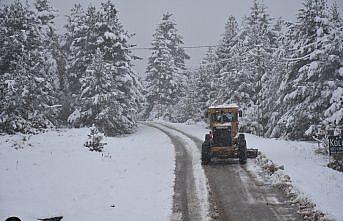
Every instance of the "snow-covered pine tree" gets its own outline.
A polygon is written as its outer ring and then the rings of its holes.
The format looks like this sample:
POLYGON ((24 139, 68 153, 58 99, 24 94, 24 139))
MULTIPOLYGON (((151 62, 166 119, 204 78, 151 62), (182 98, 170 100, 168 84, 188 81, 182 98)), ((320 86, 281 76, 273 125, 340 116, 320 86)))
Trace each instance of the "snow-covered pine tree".
POLYGON ((115 119, 113 127, 103 131, 109 135, 121 134, 126 133, 131 133, 137 125, 136 118, 136 114, 139 112, 143 98, 141 93, 142 87, 139 79, 133 68, 132 62, 135 58, 131 50, 132 45, 128 42, 131 36, 123 27, 118 18, 118 12, 112 2, 110 1, 101 4, 100 13, 100 21, 97 22, 95 26, 96 39, 95 46, 101 50, 104 54, 104 61, 111 63, 110 72, 113 78, 112 87, 113 90, 116 94, 114 102, 114 109, 116 112, 116 116, 111 116, 115 119))
POLYGON ((207 107, 211 105, 217 104, 218 96, 219 91, 218 90, 219 66, 218 62, 218 58, 214 48, 210 47, 206 53, 202 61, 195 77, 196 86, 195 84, 197 98, 196 96, 197 110, 202 114, 201 116, 202 118, 204 110, 207 110, 207 107))
POLYGON ((177 104, 177 94, 180 93, 177 82, 174 78, 174 74, 177 68, 175 66, 171 51, 168 47, 165 39, 161 36, 159 32, 154 33, 154 40, 152 44, 154 48, 152 54, 149 58, 147 70, 146 84, 147 92, 146 98, 149 105, 147 110, 148 112, 149 118, 164 118, 168 114, 169 106, 177 104))
POLYGON ((340 121, 341 116, 339 109, 337 98, 341 95, 342 82, 342 77, 340 73, 342 66, 342 51, 340 31, 341 27, 334 25, 335 27, 330 26, 329 13, 326 0, 305 0, 303 4, 303 8, 299 10, 296 24, 292 25, 288 34, 288 47, 286 53, 289 68, 283 77, 279 93, 282 94, 279 101, 280 105, 280 117, 278 123, 273 132, 274 136, 281 136, 292 139, 299 139, 304 138, 305 134, 310 135, 314 125, 323 124, 340 121), (338 114, 336 115, 336 110, 338 110, 338 114), (334 114, 336 117, 331 118, 334 114))
POLYGON ((90 5, 85 11, 80 4, 75 4, 67 17, 68 17, 66 28, 66 33, 64 37, 64 45, 63 47, 67 56, 66 81, 67 81, 65 93, 64 92, 66 102, 64 108, 64 115, 67 115, 67 121, 73 125, 79 127, 81 122, 76 119, 80 116, 78 111, 83 107, 79 107, 78 99, 81 93, 81 79, 84 75, 89 65, 92 61, 93 55, 95 55, 97 48, 95 44, 96 39, 95 26, 98 19, 99 12, 97 12, 95 7, 90 5))
POLYGON ((273 65, 271 70, 271 74, 267 75, 268 79, 264 79, 265 84, 263 86, 263 94, 261 106, 262 106, 262 121, 264 124, 264 135, 268 137, 272 137, 276 135, 272 134, 273 130, 277 124, 280 111, 280 101, 279 99, 280 95, 278 92, 281 84, 282 76, 286 74, 287 64, 284 60, 285 55, 285 51, 287 46, 285 39, 285 34, 287 30, 289 24, 279 18, 274 25, 273 31, 276 36, 276 42, 277 46, 273 53, 271 64, 273 65))
POLYGON ((186 70, 185 63, 186 59, 190 59, 189 55, 187 55, 183 47, 184 41, 183 43, 183 38, 179 33, 178 35, 178 31, 176 27, 176 23, 172 18, 173 14, 167 13, 163 15, 162 21, 159 26, 159 28, 161 28, 163 35, 164 38, 169 40, 168 45, 171 51, 172 55, 174 59, 175 66, 179 69, 178 71, 182 74, 181 70, 186 70))
POLYGON ((192 120, 192 122, 200 120, 201 116, 198 111, 199 107, 196 102, 198 95, 196 91, 196 72, 194 71, 188 71, 187 75, 188 77, 187 83, 185 89, 185 93, 184 97, 180 98, 179 102, 175 105, 172 111, 173 121, 183 123, 189 120, 192 120))
POLYGON ((67 68, 68 58, 64 49, 64 37, 59 35, 53 35, 51 41, 52 51, 52 55, 56 63, 57 81, 57 89, 56 93, 58 98, 59 108, 59 113, 56 119, 58 124, 63 125, 67 125, 67 118, 69 117, 71 110, 72 99, 71 94, 69 90, 69 85, 67 72, 67 68))
POLYGON ((223 35, 219 42, 219 44, 217 48, 216 53, 218 57, 220 65, 221 65, 220 68, 226 67, 232 57, 232 49, 238 42, 237 36, 239 33, 239 29, 238 24, 235 17, 231 15, 232 16, 229 16, 228 20, 225 25, 225 30, 223 35))
POLYGON ((267 123, 262 121, 262 102, 264 94, 263 86, 269 84, 268 80, 273 73, 272 70, 273 65, 272 61, 273 49, 276 45, 275 37, 271 25, 271 19, 264 4, 254 0, 251 9, 250 14, 244 19, 243 26, 239 34, 238 46, 235 50, 236 64, 238 64, 238 68, 231 73, 232 75, 231 80, 238 82, 233 84, 230 80, 227 85, 230 89, 227 96, 231 96, 231 102, 237 102, 244 109, 245 115, 245 123, 247 127, 251 127, 260 134, 263 134, 263 126, 267 123))
POLYGON ((100 45, 96 45, 104 52, 104 60, 113 63, 112 74, 114 76, 115 88, 118 94, 116 99, 123 109, 123 115, 129 123, 130 122, 136 127, 136 121, 135 117, 130 115, 136 115, 141 108, 143 97, 141 93, 142 87, 140 80, 133 68, 132 61, 137 58, 130 49, 134 46, 129 43, 129 40, 133 35, 124 30, 124 29, 118 18, 118 15, 113 4, 109 1, 102 4, 101 11, 103 15, 103 25, 98 27, 99 32, 96 43, 100 42, 100 45), (104 25, 106 21, 109 24, 104 25), (100 39, 104 39, 103 43, 100 39), (116 13, 112 14, 114 10, 116 13))
POLYGON ((66 31, 64 38, 64 49, 66 54, 68 55, 67 60, 67 73, 66 80, 68 83, 67 88, 68 86, 67 100, 68 98, 71 108, 72 109, 76 109, 76 99, 79 95, 81 86, 80 79, 83 73, 85 73, 87 66, 91 61, 91 57, 94 52, 92 53, 87 49, 88 41, 88 35, 91 29, 86 21, 86 14, 84 10, 80 4, 76 4, 71 10, 68 16, 67 25, 65 25, 66 31))
POLYGON ((50 36, 55 32, 54 22, 53 20, 55 19, 56 15, 56 10, 51 7, 49 1, 47 0, 35 0, 34 4, 35 8, 37 11, 36 13, 41 25, 39 28, 40 32, 45 35, 50 36))
MULTIPOLYGON (((82 58, 82 65, 81 69, 86 68, 84 73, 75 67, 75 69, 80 75, 75 75, 81 85, 80 92, 76 91, 79 95, 76 101, 75 109, 74 113, 70 116, 69 120, 74 120, 80 116, 79 120, 76 119, 77 124, 89 126, 94 124, 108 136, 113 136, 126 133, 132 133, 136 125, 136 114, 139 110, 142 100, 141 89, 141 85, 137 76, 133 69, 132 62, 134 58, 131 51, 131 46, 128 41, 131 36, 123 28, 118 18, 118 12, 113 4, 109 1, 101 4, 99 11, 96 11, 94 7, 89 7, 87 11, 87 17, 83 18, 82 13, 76 13, 80 15, 78 21, 86 21, 85 27, 86 33, 80 32, 74 43, 77 45, 82 41, 86 46, 87 55, 79 57, 71 57, 72 64, 82 58), (88 63, 85 62, 89 56, 93 56, 93 60, 88 63)), ((79 51, 84 45, 82 44, 73 49, 79 51)), ((82 11, 80 8, 76 10, 82 11)))
POLYGON ((40 37, 40 44, 39 48, 40 54, 42 58, 40 67, 40 71, 36 73, 36 77, 44 78, 45 82, 41 86, 42 94, 44 94, 44 101, 43 105, 44 115, 52 122, 56 125, 61 106, 59 103, 61 99, 61 95, 58 92, 60 88, 59 75, 59 71, 56 54, 57 55, 61 53, 57 51, 59 46, 58 37, 56 32, 54 20, 57 14, 56 10, 50 6, 49 0, 36 0, 34 3, 34 12, 37 17, 39 37, 40 37))
POLYGON ((339 12, 336 2, 330 8, 329 18, 330 24, 329 32, 330 46, 330 55, 329 59, 334 63, 333 71, 337 78, 336 82, 336 87, 332 87, 332 94, 329 103, 329 107, 325 110, 324 114, 324 118, 322 124, 326 126, 341 126, 340 130, 343 130, 343 68, 343 20, 339 12))
POLYGON ((16 132, 18 131, 26 133, 45 128, 49 126, 53 126, 49 118, 49 114, 45 109, 55 104, 54 93, 53 88, 49 81, 51 76, 47 75, 44 71, 44 58, 41 53, 42 37, 39 31, 40 20, 35 12, 27 3, 24 6, 20 1, 16 1, 8 6, 4 6, 1 10, 1 14, 3 18, 1 26, 1 38, 0 43, 1 47, 0 78, 2 94, 1 103, 1 131, 6 132, 16 132))
POLYGON ((241 57, 238 44, 239 40, 238 36, 239 32, 238 24, 234 16, 229 16, 228 20, 225 26, 225 31, 222 37, 216 50, 216 52, 218 59, 218 72, 213 80, 216 86, 217 94, 216 103, 218 104, 237 102, 235 99, 236 96, 233 89, 235 85, 239 84, 237 80, 238 80, 236 75, 238 70, 240 69, 240 59, 241 57))
POLYGON ((80 112, 80 124, 88 126, 95 124, 97 128, 98 128, 107 135, 112 135, 118 133, 113 130, 121 129, 116 125, 125 125, 125 122, 121 122, 118 120, 122 118, 122 109, 115 100, 117 94, 113 87, 113 77, 110 69, 112 64, 104 62, 104 54, 98 49, 86 71, 86 74, 80 79, 81 87, 81 94, 78 103, 81 108, 80 112))
POLYGON ((90 132, 88 135, 88 139, 84 145, 84 146, 89 148, 90 151, 93 151, 102 152, 102 150, 106 144, 102 142, 104 135, 103 133, 99 132, 99 131, 95 125, 92 125, 90 128, 90 132))
POLYGON ((158 26, 154 35, 152 44, 153 48, 151 56, 149 58, 147 70, 146 84, 147 90, 147 99, 148 103, 147 112, 148 118, 162 117, 168 120, 174 120, 172 115, 174 107, 173 106, 178 102, 179 98, 183 97, 185 92, 185 60, 189 58, 182 47, 183 43, 182 37, 177 33, 176 24, 171 18, 171 14, 168 13, 163 15, 162 21, 158 26))

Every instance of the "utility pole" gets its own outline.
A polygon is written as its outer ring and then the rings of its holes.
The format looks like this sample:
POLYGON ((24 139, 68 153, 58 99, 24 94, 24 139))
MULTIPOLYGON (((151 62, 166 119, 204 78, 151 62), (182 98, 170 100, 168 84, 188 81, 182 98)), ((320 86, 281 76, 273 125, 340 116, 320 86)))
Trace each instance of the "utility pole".
POLYGON ((162 89, 161 84, 162 86, 161 81, 162 80, 158 79, 158 91, 159 89, 158 94, 158 119, 160 119, 160 117, 162 114, 162 104, 161 91, 161 87, 162 89))
POLYGON ((190 80, 190 84, 188 85, 190 85, 188 89, 187 96, 188 96, 187 101, 189 106, 187 107, 191 109, 187 111, 190 111, 191 113, 189 114, 191 114, 193 121, 194 119, 195 112, 194 108, 195 98, 194 100, 195 93, 194 88, 195 86, 194 81, 195 77, 194 76, 194 72, 190 72, 189 70, 188 74, 191 76, 189 76, 190 80))
MULTIPOLYGON (((257 89, 260 90, 260 52, 258 44, 257 46, 257 75, 258 79, 257 84, 257 89)), ((260 105, 259 92, 258 90, 257 97, 257 120, 258 124, 257 131, 257 135, 260 136, 260 105)))
POLYGON ((258 125, 257 132, 258 136, 263 136, 264 132, 263 130, 262 119, 261 104, 262 106, 262 82, 263 68, 261 62, 261 58, 260 49, 261 45, 258 44, 257 47, 257 71, 258 77, 257 86, 258 90, 257 99, 257 115, 258 125))

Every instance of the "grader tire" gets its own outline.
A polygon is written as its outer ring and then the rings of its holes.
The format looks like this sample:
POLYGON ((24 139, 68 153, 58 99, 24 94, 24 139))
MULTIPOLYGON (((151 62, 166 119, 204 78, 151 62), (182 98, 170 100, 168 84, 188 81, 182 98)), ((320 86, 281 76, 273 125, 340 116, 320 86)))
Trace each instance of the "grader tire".
POLYGON ((247 160, 247 147, 245 138, 244 134, 240 134, 238 138, 238 148, 239 160, 240 164, 246 164, 247 160))
POLYGON ((202 145, 201 159, 201 163, 202 165, 206 165, 210 162, 210 158, 209 151, 210 146, 208 141, 205 141, 202 145))

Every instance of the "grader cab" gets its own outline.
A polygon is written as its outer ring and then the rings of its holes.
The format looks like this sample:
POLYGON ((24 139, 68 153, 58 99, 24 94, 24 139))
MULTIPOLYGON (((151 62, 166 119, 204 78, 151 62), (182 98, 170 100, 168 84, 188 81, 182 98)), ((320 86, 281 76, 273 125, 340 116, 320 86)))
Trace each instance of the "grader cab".
POLYGON ((238 134, 238 120, 241 114, 237 105, 231 104, 233 105, 225 105, 213 106, 209 107, 207 112, 207 116, 209 123, 211 129, 209 133, 205 135, 205 140, 202 145, 202 149, 201 160, 203 165, 208 164, 212 158, 219 158, 223 159, 230 158, 238 158, 240 163, 244 165, 247 161, 247 158, 252 158, 257 157, 257 149, 247 149, 246 140, 244 134, 238 134))

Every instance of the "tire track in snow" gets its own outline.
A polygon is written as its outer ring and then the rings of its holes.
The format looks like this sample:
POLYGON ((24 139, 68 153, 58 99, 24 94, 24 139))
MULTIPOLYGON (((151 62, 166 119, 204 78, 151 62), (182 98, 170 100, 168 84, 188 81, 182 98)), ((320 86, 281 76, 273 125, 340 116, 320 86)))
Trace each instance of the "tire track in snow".
POLYGON ((209 220, 209 211, 208 192, 209 192, 205 173, 201 166, 200 157, 200 152, 196 144, 192 140, 176 131, 166 127, 164 125, 153 123, 144 123, 147 125, 158 129, 167 135, 171 140, 175 148, 176 154, 175 182, 174 191, 173 214, 171 218, 173 220, 209 220))
MULTIPOLYGON (((209 198, 210 206, 209 204, 210 210, 210 217, 215 220, 218 220, 229 221, 228 217, 225 217, 224 208, 223 208, 218 204, 218 200, 217 196, 215 192, 211 190, 211 187, 208 182, 207 178, 206 177, 208 188, 209 194, 209 198)), ((200 152, 201 150, 202 141, 198 138, 183 131, 172 126, 162 123, 157 123, 172 130, 176 131, 193 141, 193 142, 197 147, 200 152)), ((207 175, 207 173, 205 170, 205 175, 207 175)))

